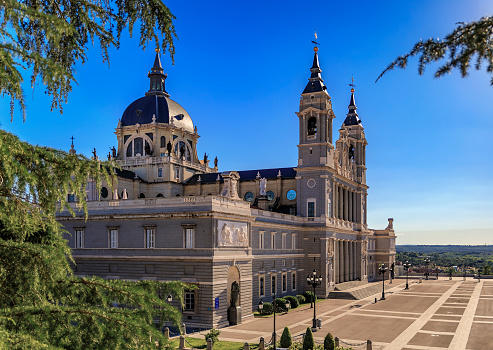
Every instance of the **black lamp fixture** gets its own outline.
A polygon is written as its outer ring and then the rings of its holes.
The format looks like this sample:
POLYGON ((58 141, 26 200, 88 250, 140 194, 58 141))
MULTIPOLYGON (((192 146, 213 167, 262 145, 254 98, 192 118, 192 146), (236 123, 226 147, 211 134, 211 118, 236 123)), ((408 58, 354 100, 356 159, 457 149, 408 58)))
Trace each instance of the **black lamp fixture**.
POLYGON ((382 285, 383 287, 382 292, 382 296, 381 300, 385 300, 385 284, 384 286, 385 280, 385 273, 388 269, 388 267, 384 264, 386 263, 382 263, 379 267, 378 269, 378 273, 381 274, 382 274, 382 285))
POLYGON ((405 288, 406 290, 409 289, 408 282, 408 277, 409 269, 411 266, 411 265, 407 260, 403 265, 403 267, 406 272, 406 286, 405 288))
POLYGON ((315 268, 312 272, 312 274, 307 276, 307 284, 313 287, 313 296, 314 314, 312 324, 312 331, 316 332, 317 330, 316 309, 316 302, 315 304, 316 294, 315 296, 316 287, 320 286, 322 283, 322 275, 318 276, 316 275, 317 273, 315 268))
POLYGON ((428 280, 429 278, 429 274, 428 267, 430 263, 430 261, 429 257, 426 257, 424 261, 426 268, 425 276, 425 280, 428 280))

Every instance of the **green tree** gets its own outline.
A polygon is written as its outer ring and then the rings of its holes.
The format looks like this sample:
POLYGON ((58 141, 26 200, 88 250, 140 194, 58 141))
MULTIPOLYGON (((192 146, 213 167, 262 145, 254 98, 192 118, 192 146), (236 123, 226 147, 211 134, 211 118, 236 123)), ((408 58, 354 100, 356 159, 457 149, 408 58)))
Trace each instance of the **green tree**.
POLYGON ((335 348, 335 342, 333 337, 331 333, 329 333, 325 336, 324 341, 324 350, 334 350, 335 348))
POLYGON ((314 348, 314 341, 313 334, 310 328, 311 327, 308 327, 304 337, 303 340, 303 350, 313 350, 314 348))
MULTIPOLYGON (((181 313, 164 300, 170 293, 178 303, 183 303, 183 288, 193 288, 180 282, 162 283, 151 281, 132 282, 120 280, 105 280, 98 278, 75 278, 69 264, 72 260, 71 251, 63 237, 64 229, 56 222, 56 212, 62 210, 73 211, 66 201, 68 194, 76 195, 78 208, 86 213, 85 188, 88 178, 93 179, 99 187, 103 181, 112 184, 114 164, 25 143, 10 133, 0 130, 0 349, 137 349, 163 348, 167 341, 159 329, 165 320, 180 324, 181 313)), ((133 27, 139 27, 140 44, 143 48, 151 41, 173 53, 173 16, 160 0, 104 0, 47 0, 4 0, 0 6, 0 93, 10 97, 12 117, 16 100, 25 117, 25 106, 22 71, 29 68, 32 87, 39 78, 52 98, 52 108, 60 108, 67 98, 75 79, 75 64, 85 60, 88 41, 99 43, 104 61, 108 60, 108 49, 119 45, 120 34, 127 26, 132 34, 133 27)))
POLYGON ((103 60, 109 62, 108 48, 119 47, 121 33, 128 27, 131 36, 136 26, 140 34, 139 43, 144 48, 152 41, 157 47, 161 46, 164 52, 167 48, 173 59, 174 49, 173 40, 176 36, 172 21, 176 18, 160 0, 50 0, 46 1, 34 0, 3 0, 0 9, 0 94, 10 96, 11 102, 11 118, 14 112, 14 102, 17 101, 25 119, 26 109, 23 86, 23 70, 30 67, 30 78, 32 87, 39 78, 46 89, 46 93, 52 97, 52 110, 59 107, 62 112, 62 104, 67 102, 67 98, 75 80, 75 65, 79 62, 84 63, 87 58, 86 53, 88 43, 99 43, 103 60))
POLYGON ((292 338, 288 327, 285 327, 281 336, 280 342, 280 346, 283 348, 289 348, 292 344, 292 338))
POLYGON ((484 265, 482 270, 482 274, 485 275, 491 275, 492 273, 492 267, 489 265, 484 265))
MULTIPOLYGON (((481 69, 483 63, 487 63, 486 70, 489 74, 493 74, 493 17, 482 17, 480 20, 469 23, 458 23, 456 28, 442 40, 431 38, 425 41, 421 40, 415 44, 410 52, 400 56, 391 63, 387 67, 376 80, 377 81, 387 72, 396 68, 406 68, 409 58, 415 56, 419 56, 418 67, 418 72, 420 76, 424 73, 426 65, 447 58, 446 62, 438 68, 435 73, 435 77, 441 77, 448 73, 453 69, 458 69, 462 77, 467 77, 473 58, 475 60, 474 67, 477 70, 481 69)), ((490 84, 493 85, 493 77, 490 84)))

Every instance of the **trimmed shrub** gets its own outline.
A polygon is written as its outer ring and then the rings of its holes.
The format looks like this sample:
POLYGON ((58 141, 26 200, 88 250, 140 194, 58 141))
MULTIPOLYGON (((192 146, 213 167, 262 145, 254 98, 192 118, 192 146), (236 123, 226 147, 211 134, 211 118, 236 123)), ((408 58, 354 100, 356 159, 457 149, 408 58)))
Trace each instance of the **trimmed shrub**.
POLYGON ((280 344, 282 348, 289 348, 292 344, 292 338, 288 327, 285 327, 282 334, 280 341, 280 344))
POLYGON ((271 303, 267 302, 263 303, 263 309, 257 311, 262 315, 269 315, 273 313, 273 305, 271 303))
POLYGON ((208 332, 210 333, 205 334, 205 337, 206 343, 209 338, 211 339, 213 344, 217 342, 218 341, 218 337, 220 333, 220 331, 215 329, 212 329, 208 332))
POLYGON ((307 303, 310 303, 314 301, 314 293, 310 291, 307 291, 303 293, 303 295, 305 298, 307 303))
POLYGON ((335 342, 333 337, 331 333, 329 333, 325 336, 324 341, 324 350, 335 350, 335 342))
POLYGON ((298 300, 299 304, 302 304, 306 303, 306 298, 302 295, 296 295, 296 297, 298 300))
POLYGON ((283 298, 289 301, 291 305, 290 307, 293 309, 298 307, 299 305, 298 299, 294 296, 287 296, 283 298))
POLYGON ((286 300, 283 298, 277 298, 275 301, 277 307, 276 311, 280 309, 283 311, 287 311, 286 304, 286 300))
POLYGON ((308 327, 305 335, 303 341, 303 350, 313 350, 314 348, 314 343, 313 334, 310 327, 308 327))

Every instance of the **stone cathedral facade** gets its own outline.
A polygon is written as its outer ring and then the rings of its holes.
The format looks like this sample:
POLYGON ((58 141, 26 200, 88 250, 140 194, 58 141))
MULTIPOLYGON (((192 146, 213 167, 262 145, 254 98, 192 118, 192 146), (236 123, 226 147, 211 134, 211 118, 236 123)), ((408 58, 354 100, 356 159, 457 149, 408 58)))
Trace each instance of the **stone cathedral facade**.
POLYGON ((318 297, 325 298, 339 284, 355 280, 370 281, 376 278, 378 265, 384 262, 389 266, 395 261, 395 237, 392 218, 384 230, 374 230, 367 227, 366 140, 364 129, 357 112, 354 89, 351 90, 348 112, 339 129, 337 141, 333 139, 335 118, 331 98, 323 81, 316 46, 308 83, 301 94, 298 116, 299 128, 298 164, 286 168, 258 169, 243 171, 218 171, 217 160, 200 159, 197 153, 198 132, 190 116, 183 107, 171 99, 165 85, 166 78, 157 52, 154 64, 148 75, 150 82, 149 90, 125 109, 115 131, 119 146, 107 157, 113 157, 123 169, 117 171, 118 182, 113 184, 114 191, 106 183, 98 192, 94 183, 88 182, 87 189, 89 217, 87 221, 80 212, 75 218, 64 212, 57 217, 71 235, 67 237, 76 262, 74 269, 77 276, 93 275, 131 280, 152 279, 163 281, 180 280, 197 285, 198 289, 186 292, 183 313, 186 326, 215 327, 229 325, 228 314, 231 298, 231 286, 235 281, 239 284, 238 306, 241 310, 240 319, 250 317, 260 301, 272 301, 274 291, 277 297, 300 294, 308 288, 305 277, 315 269, 324 279, 317 291, 318 297))

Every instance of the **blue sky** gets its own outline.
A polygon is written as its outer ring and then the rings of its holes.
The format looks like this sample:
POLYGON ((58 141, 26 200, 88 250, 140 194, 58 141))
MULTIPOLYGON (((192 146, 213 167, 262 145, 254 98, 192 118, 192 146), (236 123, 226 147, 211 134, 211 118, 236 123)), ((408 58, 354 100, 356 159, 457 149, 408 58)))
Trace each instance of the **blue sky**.
MULTIPOLYGON (((370 228, 384 228, 388 217, 394 217, 399 244, 493 244, 493 190, 491 184, 493 165, 493 102, 489 76, 483 71, 472 71, 467 79, 463 79, 455 72, 441 79, 433 79, 434 66, 428 67, 423 77, 417 74, 416 60, 411 61, 407 69, 390 72, 375 84, 375 79, 394 58, 409 51, 417 40, 445 36, 461 21, 471 21, 493 13, 493 2, 487 1, 313 1, 308 4, 297 1, 221 1, 211 2, 174 0, 165 2, 177 18, 175 24, 178 37, 174 66, 167 53, 162 59, 167 78, 167 92, 191 114, 201 136, 198 145, 199 156, 207 152, 210 158, 218 157, 220 171, 297 166, 298 121, 296 115, 300 95, 307 81, 313 56, 312 34, 316 30, 321 44, 319 54, 322 74, 331 96, 335 114, 334 137, 345 117, 350 96, 349 85, 353 74, 356 86, 356 102, 367 136, 367 181, 369 185, 368 213, 370 228)), ((90 48, 87 63, 77 67, 78 86, 74 87, 63 114, 49 111, 50 101, 42 86, 37 86, 32 94, 26 83, 28 111, 25 124, 19 112, 10 123, 8 99, 0 99, 0 123, 3 128, 32 143, 68 150, 72 134, 77 151, 89 156, 93 146, 103 155, 116 143, 114 129, 125 108, 148 90, 147 72, 153 64, 154 52, 152 44, 144 53, 138 46, 138 41, 125 35, 120 49, 110 51, 111 66, 103 64, 98 48, 90 48)))

